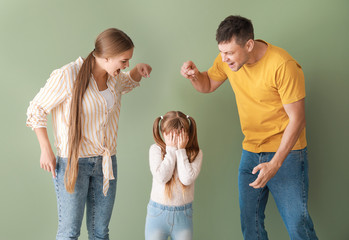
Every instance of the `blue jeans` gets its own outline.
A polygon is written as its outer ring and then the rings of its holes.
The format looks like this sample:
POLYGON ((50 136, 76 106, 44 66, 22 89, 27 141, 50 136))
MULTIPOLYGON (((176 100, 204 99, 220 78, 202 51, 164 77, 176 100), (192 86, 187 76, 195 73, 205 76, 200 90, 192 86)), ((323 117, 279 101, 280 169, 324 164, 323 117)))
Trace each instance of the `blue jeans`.
POLYGON ((263 240, 268 239, 267 233, 264 227, 264 213, 270 191, 273 196, 279 211, 288 231, 289 235, 292 240, 313 240, 318 239, 314 230, 313 224, 308 212, 307 202, 308 200, 308 171, 307 148, 300 150, 295 150, 291 151, 274 177, 268 182, 264 188, 259 189, 255 189, 249 186, 257 177, 259 173, 252 175, 252 169, 259 164, 265 162, 269 162, 275 154, 274 152, 253 153, 248 151, 243 150, 239 170, 239 197, 241 216, 241 226, 244 239, 249 240, 263 240))
MULTIPOLYGON (((67 240, 78 239, 83 218, 85 206, 86 204, 86 220, 89 240, 102 239, 109 239, 109 229, 108 227, 110 220, 114 203, 116 191, 116 180, 111 180, 107 195, 108 196, 103 196, 103 183, 102 160, 102 156, 97 157, 83 158, 79 158, 79 170, 74 193, 71 194, 66 191, 64 183, 64 176, 67 163, 67 159, 65 158, 57 157, 56 173, 56 177, 54 180, 57 198, 58 216, 58 229, 56 239, 59 240, 67 240)), ((117 175, 116 155, 112 156, 113 171, 115 179, 117 175)))
POLYGON ((147 209, 147 213, 145 229, 145 240, 167 240, 170 235, 172 240, 191 240, 193 235, 192 210, 192 203, 187 204, 180 206, 168 206, 160 204, 150 200, 147 209))

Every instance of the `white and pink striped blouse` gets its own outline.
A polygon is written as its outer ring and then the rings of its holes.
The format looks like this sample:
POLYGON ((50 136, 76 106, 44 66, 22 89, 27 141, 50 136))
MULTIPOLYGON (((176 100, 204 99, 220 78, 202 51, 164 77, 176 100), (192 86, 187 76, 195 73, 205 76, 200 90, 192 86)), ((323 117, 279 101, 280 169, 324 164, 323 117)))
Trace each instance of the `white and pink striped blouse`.
MULTIPOLYGON (((83 97, 82 122, 82 137, 79 157, 91 157, 100 155, 103 156, 104 194, 106 195, 109 185, 109 179, 114 179, 112 168, 111 155, 117 154, 116 153, 118 123, 121 103, 121 96, 139 85, 139 83, 133 80, 130 76, 129 72, 125 73, 121 72, 118 76, 114 77, 108 76, 107 85, 115 100, 112 108, 108 110, 106 101, 98 89, 95 79, 91 76, 90 83, 83 97)), ((55 142, 54 144, 57 150, 57 155, 61 157, 68 157, 68 146, 69 116, 73 85, 83 61, 80 56, 75 62, 72 62, 52 72, 45 85, 30 103, 27 113, 27 126, 33 129, 38 128, 46 128, 47 124, 47 115, 52 112, 53 129, 55 142)))

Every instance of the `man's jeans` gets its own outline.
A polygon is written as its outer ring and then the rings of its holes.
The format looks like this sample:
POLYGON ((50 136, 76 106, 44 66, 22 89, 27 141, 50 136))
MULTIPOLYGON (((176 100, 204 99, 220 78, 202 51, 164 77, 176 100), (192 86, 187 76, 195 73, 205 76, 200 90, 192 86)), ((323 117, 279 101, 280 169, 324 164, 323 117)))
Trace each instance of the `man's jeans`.
POLYGON ((64 176, 67 163, 67 159, 65 158, 57 157, 56 173, 56 177, 54 180, 57 198, 58 216, 58 223, 57 240, 78 239, 83 218, 85 206, 86 204, 86 220, 89 240, 102 239, 109 239, 109 230, 108 226, 110 221, 114 203, 116 191, 116 181, 117 173, 116 158, 114 154, 112 157, 113 172, 115 179, 110 181, 109 189, 106 196, 103 195, 103 183, 102 160, 102 156, 83 158, 79 159, 79 169, 74 193, 71 194, 66 191, 64 183, 64 176))
POLYGON ((273 196, 279 211, 288 231, 289 235, 292 240, 314 240, 318 239, 314 230, 313 224, 308 212, 307 202, 308 200, 308 171, 307 148, 300 150, 295 150, 291 151, 276 174, 267 184, 264 188, 256 189, 249 186, 257 177, 259 172, 253 175, 251 170, 260 163, 269 162, 276 153, 272 152, 253 153, 243 150, 239 169, 239 196, 242 232, 245 240, 264 240, 268 239, 267 233, 264 226, 264 213, 270 191, 273 196))

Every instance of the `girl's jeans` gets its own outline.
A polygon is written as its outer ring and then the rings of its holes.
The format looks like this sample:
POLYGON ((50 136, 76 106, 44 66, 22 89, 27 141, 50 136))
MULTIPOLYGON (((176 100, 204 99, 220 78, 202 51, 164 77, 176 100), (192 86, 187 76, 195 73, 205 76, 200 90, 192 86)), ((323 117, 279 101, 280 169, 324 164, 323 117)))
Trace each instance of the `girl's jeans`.
POLYGON ((260 163, 269 162, 276 153, 272 152, 253 153, 243 150, 239 169, 239 197, 241 216, 241 226, 244 239, 249 240, 264 240, 268 239, 267 233, 264 227, 264 213, 268 198, 269 190, 273 196, 279 211, 288 231, 289 235, 292 240, 314 240, 318 239, 316 236, 311 218, 309 215, 307 206, 308 196, 308 173, 307 148, 300 150, 295 150, 291 151, 274 177, 267 183, 265 187, 259 189, 255 189, 249 186, 257 177, 259 173, 252 175, 252 169, 260 163))
POLYGON ((192 211, 192 203, 187 204, 180 206, 168 206, 160 204, 150 200, 147 209, 147 213, 145 229, 145 240, 167 240, 170 235, 172 240, 191 240, 193 234, 192 211))
POLYGON ((102 239, 109 239, 109 229, 108 227, 111 216, 115 198, 116 190, 116 178, 117 174, 116 157, 114 154, 112 158, 113 171, 115 179, 110 181, 110 185, 106 196, 103 195, 103 183, 102 160, 102 156, 83 158, 79 158, 79 164, 78 175, 75 187, 75 191, 71 194, 66 191, 64 183, 64 176, 67 163, 67 158, 57 157, 56 173, 56 177, 54 180, 57 198, 58 216, 58 229, 56 238, 57 240, 78 239, 84 213, 85 206, 86 204, 86 220, 89 240, 102 239))

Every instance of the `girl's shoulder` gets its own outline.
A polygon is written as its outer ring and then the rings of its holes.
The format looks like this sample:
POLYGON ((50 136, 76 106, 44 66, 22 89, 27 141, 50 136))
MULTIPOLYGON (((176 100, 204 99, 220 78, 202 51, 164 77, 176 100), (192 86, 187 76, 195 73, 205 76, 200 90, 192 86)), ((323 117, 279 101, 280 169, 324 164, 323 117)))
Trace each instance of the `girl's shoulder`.
POLYGON ((155 143, 151 145, 150 148, 150 152, 151 150, 156 151, 161 151, 161 150, 160 146, 155 143))

